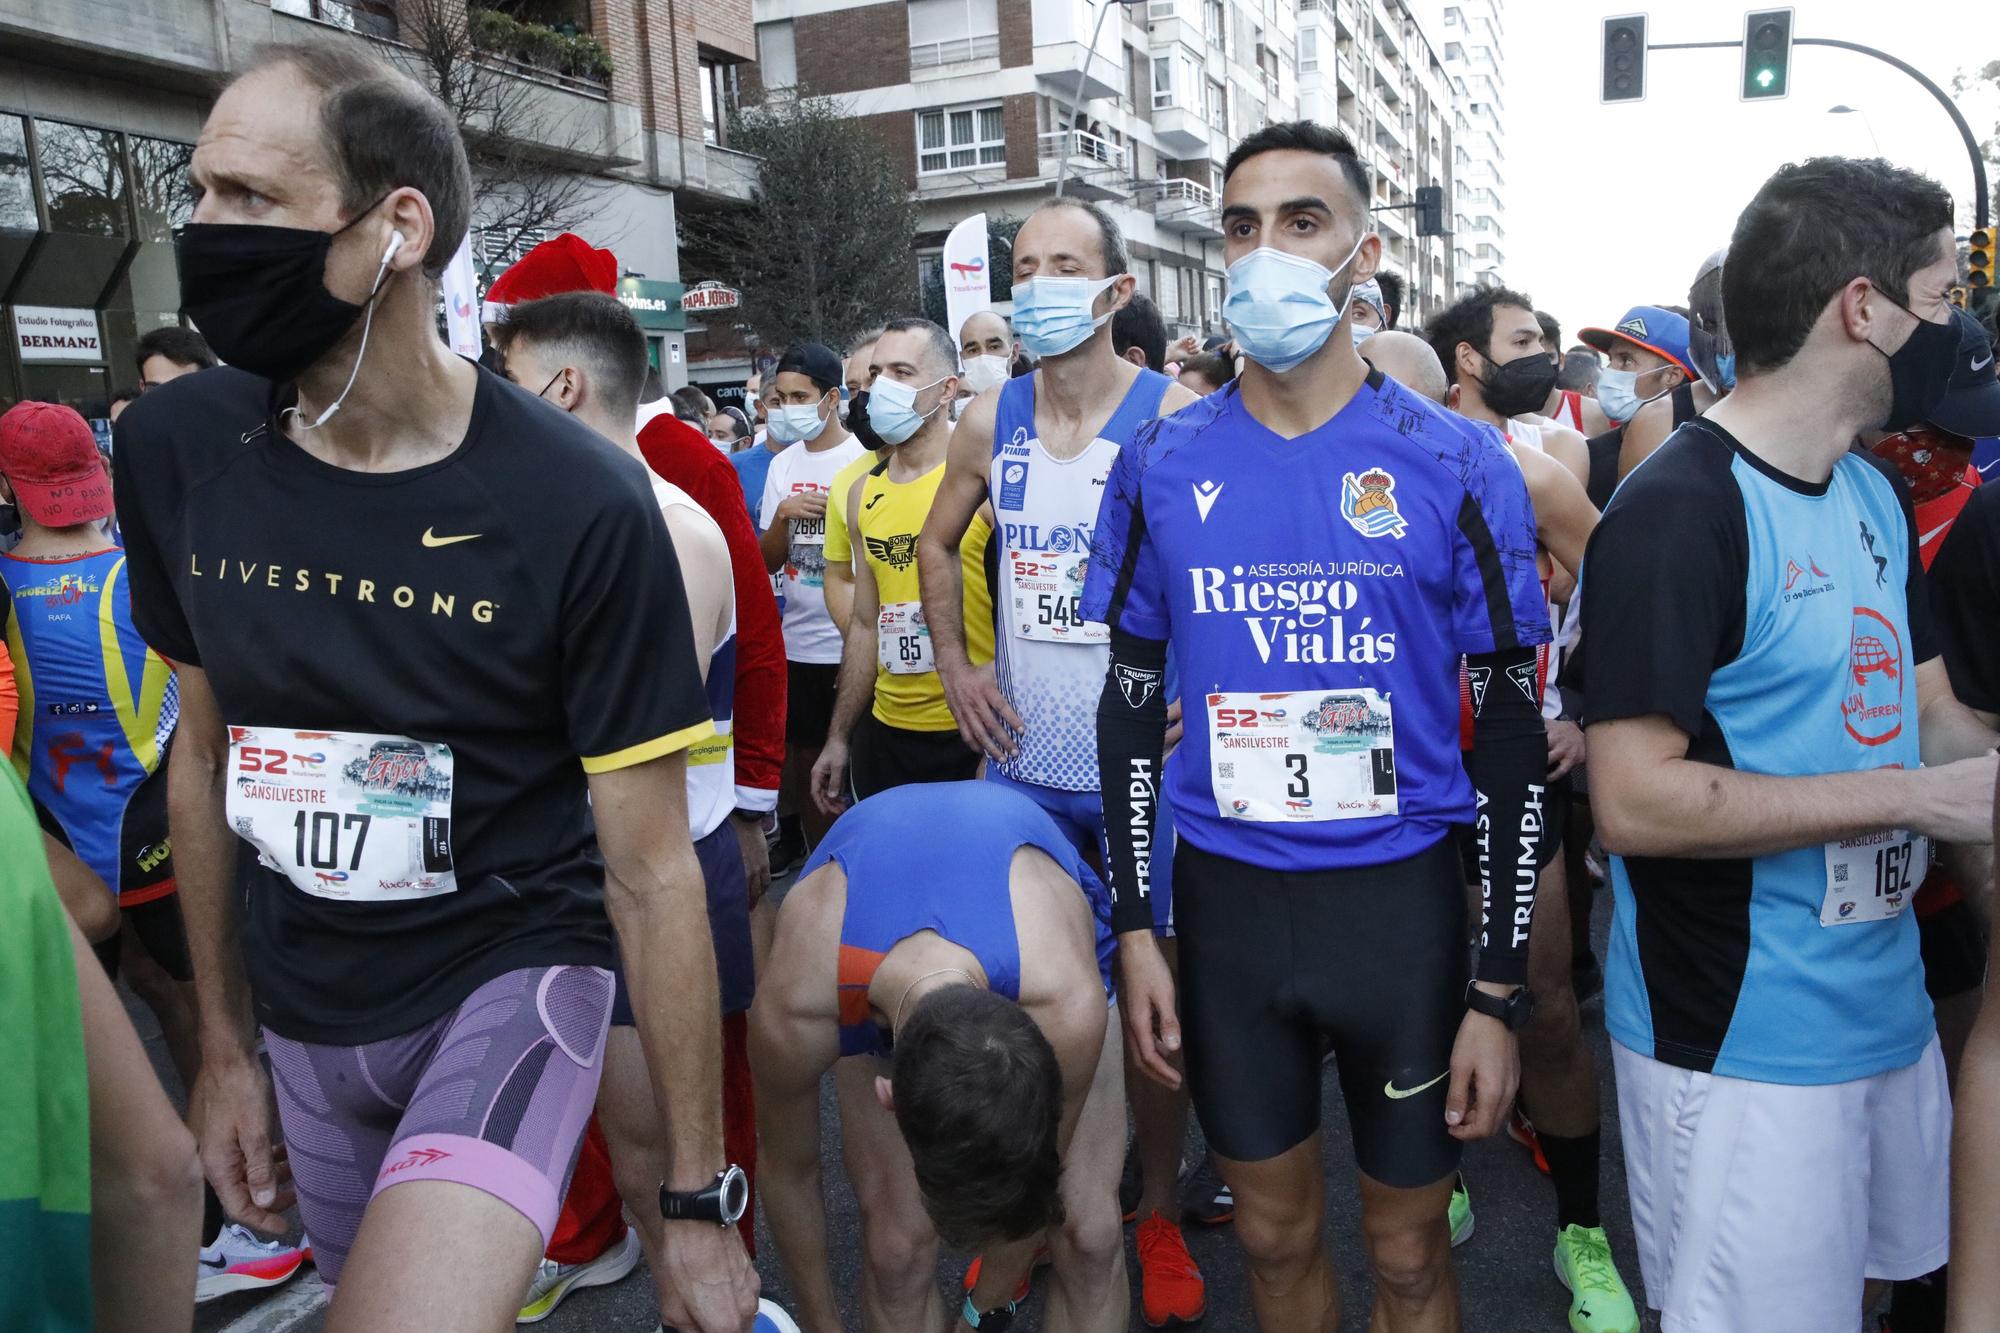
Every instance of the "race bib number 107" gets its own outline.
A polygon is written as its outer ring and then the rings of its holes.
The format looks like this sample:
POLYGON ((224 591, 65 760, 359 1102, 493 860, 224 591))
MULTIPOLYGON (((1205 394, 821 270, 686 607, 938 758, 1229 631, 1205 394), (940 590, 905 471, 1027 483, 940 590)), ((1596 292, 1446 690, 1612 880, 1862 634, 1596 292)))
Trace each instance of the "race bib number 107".
POLYGON ((449 746, 386 735, 231 726, 227 811, 233 830, 258 850, 260 863, 280 873, 304 893, 339 901, 402 901, 448 894, 456 890, 451 828, 453 759, 449 746))

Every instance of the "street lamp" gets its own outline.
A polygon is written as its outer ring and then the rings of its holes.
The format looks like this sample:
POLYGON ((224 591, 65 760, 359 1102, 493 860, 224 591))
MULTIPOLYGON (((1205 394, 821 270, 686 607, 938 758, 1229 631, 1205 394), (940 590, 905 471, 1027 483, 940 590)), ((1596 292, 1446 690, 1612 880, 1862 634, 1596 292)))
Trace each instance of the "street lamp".
POLYGON ((1099 13, 1089 43, 1084 52, 1075 91, 1069 111, 1068 122, 1064 127, 1058 147, 1059 159, 1059 172, 1055 190, 1055 197, 1062 197, 1067 174, 1068 138, 1075 130, 1075 123, 1080 115, 1083 90, 1087 77, 1089 63, 1095 58, 1095 47, 1104 22, 1114 5, 1129 6, 1145 2, 1145 0, 1099 0, 1099 13))
POLYGON ((1865 111, 1844 104, 1840 104, 1828 108, 1827 114, 1838 115, 1858 115, 1867 131, 1876 153, 1880 155, 1879 139, 1873 127, 1871 119, 1865 111))

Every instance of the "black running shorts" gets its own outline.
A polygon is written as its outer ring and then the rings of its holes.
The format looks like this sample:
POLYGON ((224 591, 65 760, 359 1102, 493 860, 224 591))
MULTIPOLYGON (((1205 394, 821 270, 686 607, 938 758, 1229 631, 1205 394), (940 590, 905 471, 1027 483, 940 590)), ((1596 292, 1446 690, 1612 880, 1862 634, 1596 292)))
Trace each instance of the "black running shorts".
POLYGON ((886 724, 870 712, 859 721, 850 744, 850 781, 856 801, 891 788, 918 783, 965 781, 976 777, 981 755, 967 747, 956 729, 932 732, 906 730, 886 724))
POLYGON ((1262 1161, 1281 1154, 1321 1131, 1322 1052, 1330 1039, 1352 1128, 1357 1164, 1369 1177, 1396 1188, 1429 1186, 1457 1169, 1461 1145, 1447 1133, 1444 1117, 1451 1053, 1462 1018, 1468 971, 1465 898, 1456 840, 1448 836, 1415 857, 1385 865, 1319 872, 1275 872, 1202 851, 1180 840, 1174 868, 1182 1022, 1192 1098, 1208 1141, 1217 1152, 1236 1161, 1262 1161))
POLYGON ((837 691, 838 663, 822 664, 788 661, 786 743, 794 749, 816 750, 823 746, 829 731, 837 691))

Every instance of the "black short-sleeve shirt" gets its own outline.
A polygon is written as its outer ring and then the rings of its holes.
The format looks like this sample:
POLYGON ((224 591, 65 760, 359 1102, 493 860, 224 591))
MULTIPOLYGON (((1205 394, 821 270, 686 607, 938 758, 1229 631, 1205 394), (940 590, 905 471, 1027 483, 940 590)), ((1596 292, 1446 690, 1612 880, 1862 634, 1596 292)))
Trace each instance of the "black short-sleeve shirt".
POLYGON ((324 464, 281 434, 271 385, 243 372, 220 368, 177 380, 134 403, 117 425, 116 478, 138 628, 159 653, 204 669, 231 734, 231 824, 248 839, 254 815, 266 837, 239 842, 244 954, 260 1022, 295 1040, 356 1045, 405 1032, 446 1011, 488 979, 521 966, 609 963, 613 955, 585 777, 683 749, 710 727, 683 584, 643 466, 579 423, 482 369, 464 442, 440 462, 396 473, 363 473, 324 464), (353 811, 422 808, 425 819, 374 820, 375 855, 407 857, 426 893, 446 870, 456 887, 431 897, 353 899, 357 879, 375 887, 356 842, 366 826, 353 811), (319 808, 342 776, 374 806, 319 808), (251 799, 277 801, 278 820, 297 818, 298 845, 268 835, 272 812, 251 799), (360 758, 342 747, 355 735, 396 738, 365 743, 360 758))
POLYGON ((1930 570, 1932 608, 1954 694, 1968 706, 1985 712, 2000 712, 2000 484, 1979 486, 1961 511, 1939 549, 1930 570))

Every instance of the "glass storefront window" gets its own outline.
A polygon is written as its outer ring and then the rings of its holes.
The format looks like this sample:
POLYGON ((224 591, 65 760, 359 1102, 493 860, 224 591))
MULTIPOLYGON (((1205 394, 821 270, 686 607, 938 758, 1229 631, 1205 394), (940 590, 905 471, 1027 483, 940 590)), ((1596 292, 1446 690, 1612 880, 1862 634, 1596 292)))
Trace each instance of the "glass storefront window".
POLYGON ((171 243, 173 230, 191 220, 196 195, 188 173, 194 149, 189 145, 136 136, 129 138, 132 173, 132 192, 136 207, 139 240, 147 242, 171 243))
POLYGON ((37 120, 35 127, 38 159, 52 232, 119 238, 128 234, 125 173, 116 133, 52 121, 37 120))
POLYGON ((26 143, 25 123, 20 117, 0 115, 0 231, 33 231, 38 228, 26 143))

